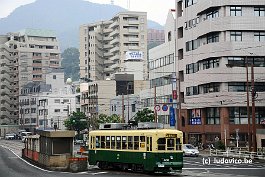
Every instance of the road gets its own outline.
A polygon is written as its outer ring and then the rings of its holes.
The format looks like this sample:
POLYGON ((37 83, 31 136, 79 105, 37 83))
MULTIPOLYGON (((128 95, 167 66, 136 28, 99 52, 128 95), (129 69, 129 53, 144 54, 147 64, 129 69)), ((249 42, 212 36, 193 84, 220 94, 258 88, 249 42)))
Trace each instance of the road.
MULTIPOLYGON (((33 166, 24 160, 20 158, 21 154, 21 150, 24 144, 17 140, 0 140, 0 177, 29 177, 33 176, 44 177, 67 177, 74 176, 78 177, 87 176, 111 177, 122 176, 132 177, 141 176, 154 176, 152 175, 137 173, 128 172, 112 171, 105 171, 101 170, 96 167, 89 167, 89 170, 84 172, 72 174, 72 173, 49 171, 33 166)), ((211 157, 205 156, 193 157, 184 157, 184 166, 182 174, 177 174, 178 177, 199 176, 222 177, 222 176, 229 177, 255 177, 264 176, 265 170, 265 161, 255 161, 251 163, 242 164, 236 164, 231 157, 229 164, 220 164, 223 159, 211 157)), ((74 148, 77 149, 77 147, 74 148)))

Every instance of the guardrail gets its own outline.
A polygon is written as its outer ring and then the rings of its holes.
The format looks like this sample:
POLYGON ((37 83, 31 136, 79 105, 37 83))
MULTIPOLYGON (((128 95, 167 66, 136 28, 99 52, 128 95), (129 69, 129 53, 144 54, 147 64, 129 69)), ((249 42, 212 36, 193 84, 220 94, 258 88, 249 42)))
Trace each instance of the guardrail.
POLYGON ((244 151, 236 149, 231 150, 231 149, 224 150, 210 149, 209 154, 210 152, 210 156, 227 157, 241 158, 245 158, 256 159, 265 160, 265 152, 263 151, 254 152, 244 151))

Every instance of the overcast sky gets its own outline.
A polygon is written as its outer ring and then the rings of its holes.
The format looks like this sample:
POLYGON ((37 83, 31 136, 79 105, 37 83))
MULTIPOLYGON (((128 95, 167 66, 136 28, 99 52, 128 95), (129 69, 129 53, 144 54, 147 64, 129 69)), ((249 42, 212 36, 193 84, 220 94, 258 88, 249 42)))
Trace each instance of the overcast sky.
MULTIPOLYGON (((169 9, 174 9, 175 5, 174 6, 175 0, 114 0, 114 4, 122 7, 128 9, 126 8, 130 7, 130 10, 137 11, 142 11, 147 12, 148 18, 149 19, 157 22, 161 24, 162 25, 164 25, 166 20, 167 14, 169 9), (130 1, 130 6, 128 6, 128 3, 126 3, 130 1)), ((7 16, 16 8, 22 5, 23 5, 34 2, 36 0, 0 0, 0 18, 6 17, 7 16)), ((85 0, 91 2, 105 4, 110 4, 111 0, 85 0)))

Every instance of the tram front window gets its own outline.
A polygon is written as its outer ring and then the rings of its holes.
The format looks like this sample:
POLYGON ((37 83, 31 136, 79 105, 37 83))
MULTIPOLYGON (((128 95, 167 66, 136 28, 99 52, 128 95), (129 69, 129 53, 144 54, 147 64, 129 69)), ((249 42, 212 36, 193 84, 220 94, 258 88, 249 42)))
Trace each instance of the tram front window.
POLYGON ((165 150, 166 140, 165 138, 159 138, 157 141, 158 146, 158 150, 165 150))

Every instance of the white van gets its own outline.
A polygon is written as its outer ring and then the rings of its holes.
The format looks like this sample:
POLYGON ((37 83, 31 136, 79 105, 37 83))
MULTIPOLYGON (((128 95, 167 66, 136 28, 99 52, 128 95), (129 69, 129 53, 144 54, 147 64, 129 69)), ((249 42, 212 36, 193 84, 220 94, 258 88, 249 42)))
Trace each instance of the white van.
POLYGON ((21 134, 21 138, 22 142, 25 142, 25 138, 30 135, 32 135, 32 132, 22 132, 21 134))

